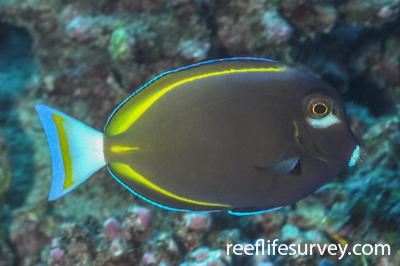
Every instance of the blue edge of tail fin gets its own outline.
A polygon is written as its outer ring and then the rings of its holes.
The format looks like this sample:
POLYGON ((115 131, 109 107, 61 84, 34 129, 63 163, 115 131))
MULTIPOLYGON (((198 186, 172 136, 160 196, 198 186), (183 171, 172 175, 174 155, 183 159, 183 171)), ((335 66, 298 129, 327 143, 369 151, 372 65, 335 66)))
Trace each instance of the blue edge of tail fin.
POLYGON ((49 200, 53 200, 63 193, 63 179, 54 178, 64 176, 64 167, 61 148, 56 126, 53 121, 51 115, 55 113, 61 115, 61 113, 53 109, 49 109, 46 105, 36 105, 35 108, 39 116, 40 121, 44 130, 47 140, 51 158, 52 160, 52 174, 53 178, 51 183, 51 187, 49 196, 49 200))
POLYGON ((102 142, 98 149, 94 148, 101 138, 103 134, 75 119, 52 108, 40 104, 35 106, 38 115, 46 136, 52 161, 52 178, 49 196, 50 201, 55 200, 65 195, 87 180, 92 174, 105 165, 103 157, 102 142), (67 135, 71 134, 68 145, 68 150, 63 151, 61 146, 59 132, 56 124, 54 120, 54 115, 61 117, 68 123, 62 126, 67 135), (66 188, 64 187, 65 175, 65 167, 63 159, 63 152, 67 152, 71 158, 71 169, 74 173, 71 177, 73 183, 66 188), (95 156, 99 154, 102 156, 95 156))

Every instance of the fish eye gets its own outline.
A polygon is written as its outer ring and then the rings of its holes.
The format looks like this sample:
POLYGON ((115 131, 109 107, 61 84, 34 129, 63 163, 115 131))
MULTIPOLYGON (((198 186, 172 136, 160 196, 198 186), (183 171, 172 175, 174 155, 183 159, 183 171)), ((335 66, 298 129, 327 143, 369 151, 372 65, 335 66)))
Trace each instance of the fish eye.
POLYGON ((322 118, 327 116, 331 111, 331 107, 330 103, 326 100, 322 99, 314 99, 310 101, 308 105, 308 111, 310 115, 314 118, 322 118))

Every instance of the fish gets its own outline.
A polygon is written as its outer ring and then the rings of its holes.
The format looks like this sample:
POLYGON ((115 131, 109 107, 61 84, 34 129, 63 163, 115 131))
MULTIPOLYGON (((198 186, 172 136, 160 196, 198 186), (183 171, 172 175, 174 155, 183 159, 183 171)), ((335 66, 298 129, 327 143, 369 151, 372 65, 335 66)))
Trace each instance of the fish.
POLYGON ((172 70, 156 76, 126 98, 111 114, 106 123, 103 131, 96 130, 57 110, 42 104, 35 106, 47 139, 52 161, 52 177, 49 200, 53 201, 67 194, 80 185, 101 168, 106 167, 114 179, 135 196, 160 208, 172 211, 225 211, 233 216, 252 215, 275 210, 294 203, 312 193, 342 171, 357 164, 361 152, 359 143, 350 126, 343 101, 335 89, 313 73, 283 64, 277 61, 260 58, 226 58, 202 62, 172 70))

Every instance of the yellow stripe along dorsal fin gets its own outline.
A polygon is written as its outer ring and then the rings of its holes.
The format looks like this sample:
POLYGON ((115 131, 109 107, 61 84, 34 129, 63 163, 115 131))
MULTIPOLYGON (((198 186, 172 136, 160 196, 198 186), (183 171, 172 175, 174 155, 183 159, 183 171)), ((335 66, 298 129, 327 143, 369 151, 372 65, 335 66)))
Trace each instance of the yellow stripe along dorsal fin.
POLYGON ((170 91, 184 84, 195 81, 211 77, 238 73, 261 72, 281 72, 286 70, 286 67, 276 62, 264 59, 244 58, 239 58, 235 59, 210 61, 198 64, 167 72, 156 77, 146 84, 136 92, 126 99, 113 113, 108 120, 105 130, 106 135, 113 136, 123 133, 135 123, 153 104, 170 91))

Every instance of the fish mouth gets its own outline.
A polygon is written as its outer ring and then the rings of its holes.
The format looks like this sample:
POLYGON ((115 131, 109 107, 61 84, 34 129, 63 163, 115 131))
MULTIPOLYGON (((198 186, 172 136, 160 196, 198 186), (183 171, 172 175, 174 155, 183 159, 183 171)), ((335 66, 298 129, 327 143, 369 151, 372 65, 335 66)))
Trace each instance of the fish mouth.
POLYGON ((361 153, 361 149, 359 145, 356 145, 353 151, 349 161, 348 162, 348 167, 350 167, 350 168, 355 166, 359 161, 360 163, 361 155, 360 157, 361 153))

